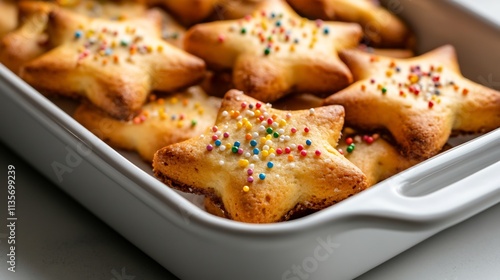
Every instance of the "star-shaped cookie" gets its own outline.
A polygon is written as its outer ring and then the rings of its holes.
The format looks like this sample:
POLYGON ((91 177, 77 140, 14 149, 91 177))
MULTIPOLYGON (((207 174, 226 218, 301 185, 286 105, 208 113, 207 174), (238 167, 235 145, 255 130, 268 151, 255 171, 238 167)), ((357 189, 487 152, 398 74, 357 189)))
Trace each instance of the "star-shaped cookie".
POLYGON ((349 22, 355 22, 361 24, 368 44, 372 46, 387 48, 412 48, 415 40, 414 35, 404 22, 388 10, 376 3, 378 1, 366 0, 287 0, 293 8, 303 15, 310 18, 328 20, 335 20, 349 22))
POLYGON ((356 82, 347 88, 326 98, 325 104, 336 104, 344 106, 346 113, 346 125, 366 129, 384 128, 388 129, 405 154, 416 158, 428 158, 439 152, 447 141, 452 131, 471 133, 487 131, 500 127, 500 92, 472 82, 461 75, 453 46, 446 45, 417 57, 406 59, 398 59, 372 55, 359 51, 351 50, 340 53, 343 59, 353 71, 356 82))
POLYGON ((352 82, 352 76, 348 68, 338 57, 336 51, 357 46, 361 36, 361 29, 358 24, 333 22, 311 21, 300 17, 282 0, 262 2, 254 13, 238 20, 231 20, 199 24, 188 30, 185 39, 185 49, 190 52, 204 59, 210 67, 216 70, 233 69, 233 82, 236 88, 242 90, 247 94, 264 102, 271 102, 291 92, 307 92, 317 94, 323 94, 343 88, 352 82))
POLYGON ((172 91, 195 84, 203 78, 205 73, 205 66, 202 60, 179 49, 163 41, 161 37, 161 15, 154 10, 148 13, 148 18, 143 18, 120 21, 115 21, 85 17, 63 9, 56 9, 50 13, 49 33, 51 42, 58 47, 28 63, 21 70, 20 77, 41 91, 72 97, 85 97, 97 106, 116 118, 125 119, 131 117, 144 103, 151 90, 172 91))
POLYGON ((0 42, 0 61, 12 71, 18 73, 22 65, 38 57, 56 46, 50 42, 47 32, 47 25, 49 21, 49 15, 51 11, 59 7, 67 9, 82 15, 99 18, 104 18, 114 20, 121 20, 146 16, 146 6, 132 2, 113 2, 111 1, 103 2, 95 0, 80 0, 78 1, 61 1, 57 2, 33 1, 20 1, 18 5, 21 22, 17 29, 5 35, 0 42))
POLYGON ((231 90, 224 96, 215 124, 199 136, 180 143, 164 147, 155 154, 153 165, 155 175, 169 186, 187 192, 203 194, 215 201, 220 201, 231 219, 251 223, 267 223, 287 220, 293 213, 307 209, 319 210, 338 202, 366 188, 366 179, 360 170, 351 163, 335 149, 343 123, 344 112, 342 106, 326 106, 308 110, 288 111, 277 110, 236 90, 231 90))
POLYGON ((90 104, 85 103, 79 106, 73 115, 75 119, 92 132, 115 148, 136 151, 146 162, 151 162, 156 151, 167 145, 183 141, 199 135, 204 132, 206 128, 213 125, 217 113, 220 106, 220 99, 207 96, 199 87, 192 87, 184 92, 155 98, 143 106, 139 114, 131 120, 127 121, 114 119, 90 104))

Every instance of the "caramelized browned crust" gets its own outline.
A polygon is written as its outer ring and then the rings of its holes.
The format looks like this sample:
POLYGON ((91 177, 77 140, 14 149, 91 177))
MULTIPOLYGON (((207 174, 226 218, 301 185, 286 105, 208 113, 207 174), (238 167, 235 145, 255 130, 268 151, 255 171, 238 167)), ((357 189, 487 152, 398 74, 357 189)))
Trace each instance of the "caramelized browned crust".
POLYGON ((253 223, 267 223, 285 220, 293 213, 308 209, 319 210, 338 202, 366 188, 366 179, 360 170, 343 157, 334 147, 339 139, 343 121, 343 109, 339 106, 330 106, 320 107, 313 110, 285 111, 274 109, 233 89, 227 93, 223 101, 215 125, 202 135, 177 144, 166 146, 156 153, 153 162, 153 169, 157 177, 168 185, 177 189, 220 199, 229 217, 235 220, 253 223), (273 121, 267 120, 267 126, 260 128, 259 116, 274 117, 273 121), (217 144, 213 135, 220 135, 221 144, 217 144), (268 128, 274 128, 272 133, 268 128))

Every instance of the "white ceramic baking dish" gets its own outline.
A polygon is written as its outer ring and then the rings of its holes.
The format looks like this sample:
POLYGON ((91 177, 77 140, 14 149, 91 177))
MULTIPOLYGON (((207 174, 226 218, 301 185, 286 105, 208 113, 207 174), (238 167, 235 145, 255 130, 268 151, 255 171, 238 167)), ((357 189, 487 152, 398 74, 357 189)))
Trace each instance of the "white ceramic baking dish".
MULTIPOLYGON (((434 234, 500 202, 500 129, 471 140, 327 209, 300 219, 276 224, 259 225, 239 223, 215 217, 200 209, 200 198, 187 195, 181 195, 160 183, 151 174, 151 167, 132 154, 116 152, 70 117, 71 106, 63 102, 55 105, 0 65, 0 139, 79 202, 174 274, 183 279, 352 279, 434 234)), ((456 46, 464 73, 471 79, 493 86, 500 76, 500 71, 497 67, 500 63, 500 31, 495 25, 477 17, 450 1, 399 1, 387 0, 386 4, 408 21, 418 34, 420 51, 425 51, 446 43, 456 46)))

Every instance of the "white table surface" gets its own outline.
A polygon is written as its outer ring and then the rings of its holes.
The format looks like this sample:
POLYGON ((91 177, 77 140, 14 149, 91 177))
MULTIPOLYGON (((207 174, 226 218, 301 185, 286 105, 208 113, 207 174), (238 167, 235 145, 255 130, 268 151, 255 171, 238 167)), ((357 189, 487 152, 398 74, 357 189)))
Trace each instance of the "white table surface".
MULTIPOLYGON (((2 221, 0 233, 0 279, 24 280, 33 279, 40 280, 81 279, 132 280, 178 279, 61 191, 0 142, 0 170, 4 170, 4 176, 2 180, 6 181, 7 167, 10 163, 16 167, 16 207, 18 218, 16 232, 16 273, 7 271, 8 230, 2 221)), ((441 280, 500 279, 500 204, 434 236, 359 277, 360 280, 421 280, 426 279, 441 280)), ((456 0, 487 16, 500 21, 500 1, 486 0, 456 0)), ((0 220, 6 222, 6 182, 0 190, 0 220)))

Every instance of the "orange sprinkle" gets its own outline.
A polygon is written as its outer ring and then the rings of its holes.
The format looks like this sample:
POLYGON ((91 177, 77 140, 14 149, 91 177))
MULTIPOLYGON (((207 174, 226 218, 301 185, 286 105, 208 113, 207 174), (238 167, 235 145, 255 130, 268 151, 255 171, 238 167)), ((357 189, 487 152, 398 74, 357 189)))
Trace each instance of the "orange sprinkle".
POLYGON ((462 93, 463 95, 467 95, 469 92, 469 90, 465 88, 462 90, 462 93))
POLYGON ((252 139, 252 135, 249 133, 248 132, 245 136, 246 141, 247 140, 251 140, 252 139))
POLYGON ((288 155, 288 161, 293 161, 294 159, 293 155, 288 155))
POLYGON ((361 90, 364 91, 366 90, 366 85, 362 84, 361 86, 361 90))

